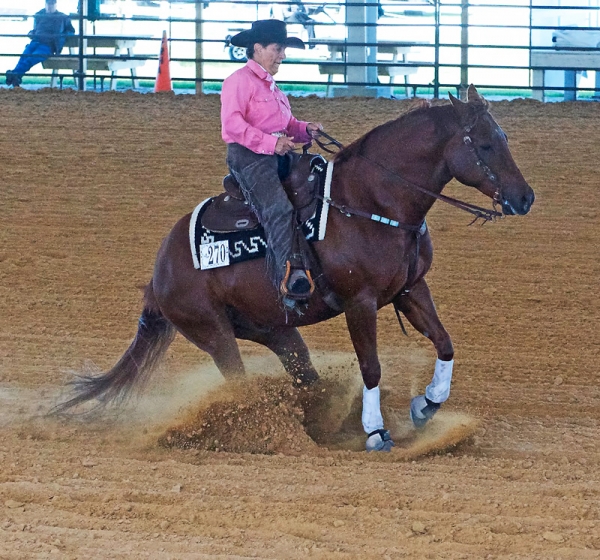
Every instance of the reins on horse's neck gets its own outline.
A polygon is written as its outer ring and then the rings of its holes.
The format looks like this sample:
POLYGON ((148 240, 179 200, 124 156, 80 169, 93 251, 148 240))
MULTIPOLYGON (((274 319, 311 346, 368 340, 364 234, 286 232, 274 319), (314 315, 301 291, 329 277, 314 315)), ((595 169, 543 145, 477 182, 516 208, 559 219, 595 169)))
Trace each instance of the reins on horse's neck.
POLYGON ((416 233, 423 234, 425 221, 418 225, 417 226, 401 222, 382 216, 351 208, 347 206, 338 203, 329 197, 323 197, 317 194, 317 197, 324 201, 332 207, 348 217, 353 215, 361 217, 393 227, 415 232, 416 233))
POLYGON ((343 144, 338 141, 320 129, 317 134, 325 138, 329 141, 326 143, 321 142, 318 137, 314 139, 321 149, 331 154, 336 154, 340 150, 344 148, 343 144), (327 147, 332 145, 336 145, 337 150, 332 150, 327 147))
MULTIPOLYGON (((444 202, 470 213, 475 216, 470 225, 479 219, 485 220, 483 222, 492 221, 497 217, 501 217, 502 213, 495 210, 485 208, 444 195, 440 193, 436 193, 430 190, 404 178, 395 172, 388 169, 379 163, 361 154, 357 154, 358 156, 381 169, 385 172, 397 178, 408 186, 444 202)), ((318 131, 319 136, 326 138, 328 142, 324 143, 319 140, 319 138, 315 138, 316 143, 325 151, 332 154, 338 153, 328 148, 334 144, 338 151, 344 148, 343 144, 323 131, 318 131)), ((483 166, 484 171, 488 177, 495 179, 494 175, 480 159, 473 148, 471 138, 467 134, 463 139, 464 143, 471 149, 477 158, 477 166, 483 166)), ((329 203, 340 210, 339 205, 329 203)), ((360 215, 357 211, 352 211, 353 214, 360 215)), ((498 202, 494 196, 494 203, 498 202)), ((469 129, 464 131, 468 133, 469 129)))

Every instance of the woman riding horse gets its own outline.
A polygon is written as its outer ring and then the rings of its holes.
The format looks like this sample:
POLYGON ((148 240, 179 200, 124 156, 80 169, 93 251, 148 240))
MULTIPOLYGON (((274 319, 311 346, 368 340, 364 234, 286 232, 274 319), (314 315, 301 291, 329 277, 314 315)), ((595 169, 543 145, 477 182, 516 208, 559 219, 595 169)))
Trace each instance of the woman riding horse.
POLYGON ((436 200, 446 201, 483 219, 528 213, 536 197, 510 154, 506 135, 489 112, 487 103, 471 85, 466 103, 450 95, 451 103, 420 107, 372 130, 339 153, 327 168, 331 181, 330 195, 325 198, 329 208, 325 238, 313 245, 327 281, 341 305, 334 309, 319 290, 311 297, 311 304, 303 315, 290 314, 281 308, 277 293, 266 278, 264 259, 250 260, 235 265, 201 271, 194 269, 189 233, 192 213, 181 218, 164 240, 158 254, 152 278, 147 287, 136 337, 118 363, 104 375, 85 377, 76 382, 76 395, 58 408, 62 411, 95 398, 104 403, 125 398, 158 364, 177 331, 210 355, 224 377, 230 379, 243 374, 245 370, 236 339, 250 340, 273 350, 297 384, 311 385, 319 378, 298 328, 324 321, 343 312, 363 378, 363 427, 367 435, 366 450, 389 451, 393 444, 383 421, 379 399, 381 369, 377 349, 377 312, 391 303, 416 330, 431 341, 438 355, 432 381, 423 393, 411 399, 410 415, 416 427, 424 426, 449 397, 454 355, 452 340, 438 316, 425 276, 432 265, 433 247, 424 219, 436 200), (501 211, 486 209, 442 195, 441 190, 453 178, 486 194, 501 211))
POLYGON ((231 172, 239 183, 245 198, 250 204, 264 229, 268 243, 267 262, 271 280, 280 291, 286 307, 294 308, 296 301, 306 300, 315 288, 309 272, 304 269, 302 258, 297 249, 301 240, 296 227, 293 207, 284 190, 278 172, 280 160, 300 142, 306 143, 322 128, 321 124, 299 121, 292 115, 289 100, 272 80, 285 56, 285 47, 306 48, 300 39, 287 36, 286 23, 278 20, 260 20, 254 22, 251 28, 232 37, 231 42, 234 46, 246 47, 248 62, 224 81, 221 96, 222 139, 227 143, 227 163, 231 172))

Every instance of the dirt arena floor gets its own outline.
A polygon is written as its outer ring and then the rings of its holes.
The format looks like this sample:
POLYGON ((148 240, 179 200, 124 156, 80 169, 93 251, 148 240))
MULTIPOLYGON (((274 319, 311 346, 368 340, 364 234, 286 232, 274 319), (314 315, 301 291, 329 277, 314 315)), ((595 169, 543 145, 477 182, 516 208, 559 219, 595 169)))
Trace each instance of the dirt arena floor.
MULTIPOLYGON (((219 188, 226 169, 219 129, 219 97, 4 90, 0 92, 0 185, 0 558, 154 558, 382 559, 411 558, 600 558, 599 301, 600 196, 598 166, 600 103, 543 104, 524 100, 492 103, 492 112, 507 133, 515 159, 538 196, 530 215, 467 228, 469 215, 437 202, 428 218, 436 253, 429 280, 441 316, 456 345, 456 365, 451 398, 425 433, 415 439, 408 426, 408 403, 431 379, 436 356, 431 344, 412 329, 403 337, 391 308, 380 311, 379 329, 384 413, 399 444, 389 455, 365 454, 351 437, 328 446, 317 435, 341 429, 346 418, 360 430, 356 404, 361 378, 343 318, 302 330, 326 387, 305 410, 273 357, 254 344, 241 344, 251 380, 225 386, 207 356, 178 336, 163 367, 144 394, 121 413, 86 422, 46 417, 73 372, 109 369, 131 342, 141 307, 141 287, 149 280, 159 243, 177 219, 219 188), (193 431, 211 435, 186 448, 172 446, 193 431)), ((321 122, 344 143, 411 108, 411 101, 301 98, 291 100, 296 116, 321 122)), ((446 192, 488 206, 487 198, 453 183, 446 192)))

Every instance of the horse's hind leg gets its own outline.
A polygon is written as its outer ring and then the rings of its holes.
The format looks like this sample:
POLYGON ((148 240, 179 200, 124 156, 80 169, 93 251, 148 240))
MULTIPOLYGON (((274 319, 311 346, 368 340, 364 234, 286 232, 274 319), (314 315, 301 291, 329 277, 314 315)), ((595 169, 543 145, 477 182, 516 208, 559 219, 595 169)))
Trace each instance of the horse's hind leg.
POLYGON ((305 385, 310 385, 316 382, 320 378, 311 361, 309 351, 304 341, 299 332, 296 328, 282 329, 272 330, 264 344, 278 356, 285 369, 294 379, 298 384, 305 385))
POLYGON ((438 355, 432 381, 427 387, 424 395, 420 395, 412 399, 410 413, 412 421, 416 427, 422 427, 430 420, 440 407, 449 397, 452 376, 454 351, 451 339, 441 322, 439 318, 426 280, 422 279, 413 286, 409 292, 397 296, 393 302, 396 306, 406 317, 413 327, 426 337, 430 339, 434 345, 438 355))
POLYGON ((236 337, 252 341, 265 346, 275 353, 279 358, 287 373, 291 375, 298 385, 311 385, 320 378, 311 361, 309 351, 298 330, 293 327, 288 327, 272 329, 261 329, 247 322, 238 320, 234 321, 236 337))
POLYGON ((245 371, 233 328, 227 316, 213 311, 209 314, 203 311, 203 321, 199 321, 196 316, 177 317, 171 318, 171 322, 175 325, 184 337, 211 356, 222 375, 227 379, 243 375, 245 371))
POLYGON ((184 337, 211 356, 219 370, 226 379, 242 375, 245 371, 233 330, 225 305, 217 295, 223 280, 215 270, 205 271, 198 271, 193 268, 190 256, 189 241, 189 217, 185 217, 178 222, 162 244, 157 257, 152 284, 157 304, 166 318, 171 322, 184 337))

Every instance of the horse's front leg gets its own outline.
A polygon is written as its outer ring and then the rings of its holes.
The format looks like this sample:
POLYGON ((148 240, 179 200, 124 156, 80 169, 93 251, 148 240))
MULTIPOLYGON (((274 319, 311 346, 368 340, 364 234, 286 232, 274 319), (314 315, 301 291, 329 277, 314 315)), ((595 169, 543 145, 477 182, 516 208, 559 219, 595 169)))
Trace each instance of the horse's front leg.
POLYGON ((437 352, 437 358, 433 378, 430 384, 426 387, 425 394, 414 397, 411 401, 410 415, 414 425, 418 428, 422 427, 435 415, 441 404, 449 398, 454 360, 454 351, 451 339, 438 317, 430 291, 425 279, 421 279, 407 292, 402 293, 395 298, 393 302, 415 329, 432 341, 437 352))
POLYGON ((366 451, 390 451, 394 444, 388 431, 384 429, 384 424, 380 406, 380 398, 379 383, 381 376, 381 368, 377 353, 377 305, 374 297, 360 296, 345 305, 345 316, 351 338, 358 360, 364 384, 363 395, 362 423, 367 436, 366 451))

